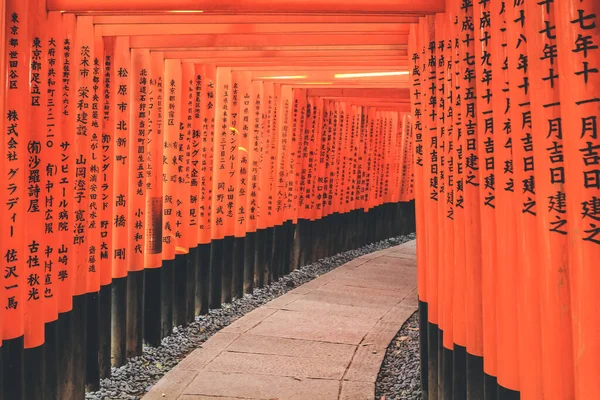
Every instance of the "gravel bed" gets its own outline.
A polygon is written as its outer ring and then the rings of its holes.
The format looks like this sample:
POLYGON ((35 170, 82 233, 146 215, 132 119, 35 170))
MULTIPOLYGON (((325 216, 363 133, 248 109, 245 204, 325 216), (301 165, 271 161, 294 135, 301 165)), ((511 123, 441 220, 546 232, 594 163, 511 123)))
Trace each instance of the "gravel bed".
POLYGON ((197 317, 196 321, 185 327, 174 328, 173 333, 164 339, 159 347, 144 346, 142 355, 129 360, 127 364, 119 368, 112 368, 112 377, 101 381, 101 390, 86 394, 87 400, 130 400, 139 399, 164 375, 180 361, 214 334, 247 313, 295 288, 360 256, 401 244, 414 239, 416 234, 410 234, 389 239, 330 257, 299 269, 261 289, 255 289, 253 293, 234 300, 220 309, 210 310, 209 314, 197 317))
POLYGON ((376 383, 376 400, 422 400, 420 376, 419 331, 419 319, 418 312, 415 312, 404 324, 387 349, 376 383))

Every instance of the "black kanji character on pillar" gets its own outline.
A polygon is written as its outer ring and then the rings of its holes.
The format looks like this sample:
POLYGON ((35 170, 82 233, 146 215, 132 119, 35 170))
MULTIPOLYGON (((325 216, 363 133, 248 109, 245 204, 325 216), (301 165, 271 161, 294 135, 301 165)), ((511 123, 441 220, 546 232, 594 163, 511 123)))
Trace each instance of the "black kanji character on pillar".
POLYGON ((578 18, 574 20, 571 21, 572 24, 579 24, 579 28, 583 30, 590 30, 596 28, 596 24, 595 21, 596 15, 594 14, 584 15, 585 11, 581 9, 577 10, 578 14, 578 18), (588 24, 585 22, 588 20, 592 20, 592 22, 588 24))
POLYGON ((581 63, 583 64, 583 70, 574 73, 578 76, 581 75, 585 76, 584 77, 584 83, 588 83, 589 74, 592 73, 597 73, 600 71, 596 68, 589 68, 589 63, 585 61, 581 63))
POLYGON ((582 52, 585 59, 588 55, 588 51, 598 49, 598 45, 594 45, 592 40, 592 36, 584 36, 579 33, 575 43, 576 47, 571 52, 578 53, 582 52))
POLYGON ((580 138, 584 138, 587 134, 588 135, 590 139, 596 139, 598 138, 597 131, 597 117, 595 116, 592 116, 588 117, 583 117, 582 120, 582 132, 580 138))

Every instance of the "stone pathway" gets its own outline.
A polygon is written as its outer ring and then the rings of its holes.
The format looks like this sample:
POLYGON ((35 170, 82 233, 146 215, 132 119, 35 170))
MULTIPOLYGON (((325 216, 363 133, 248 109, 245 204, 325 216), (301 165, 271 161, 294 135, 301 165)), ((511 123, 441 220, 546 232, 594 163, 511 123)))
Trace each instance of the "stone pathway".
POLYGON ((214 399, 258 399, 355 400, 374 399, 375 385, 379 369, 388 345, 402 325, 417 310, 415 240, 401 245, 360 257, 291 291, 244 316, 215 335, 188 356, 160 380, 143 400, 166 399, 191 400, 214 399))

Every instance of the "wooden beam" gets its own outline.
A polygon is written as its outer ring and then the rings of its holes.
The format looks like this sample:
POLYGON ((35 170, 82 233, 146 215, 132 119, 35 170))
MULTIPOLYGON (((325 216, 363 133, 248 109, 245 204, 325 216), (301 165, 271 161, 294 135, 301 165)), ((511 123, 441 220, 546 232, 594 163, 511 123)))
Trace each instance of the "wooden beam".
POLYGON ((137 15, 93 15, 94 24, 220 24, 287 24, 310 23, 332 24, 351 23, 364 23, 405 24, 418 23, 418 16, 412 16, 381 14, 330 15, 312 14, 238 14, 234 15, 204 14, 183 14, 179 13, 163 14, 146 14, 137 15))
POLYGON ((146 48, 155 49, 209 47, 222 47, 243 46, 253 48, 268 46, 327 46, 350 45, 407 45, 408 35, 345 35, 341 34, 323 35, 307 34, 285 35, 233 34, 231 35, 190 35, 132 36, 130 42, 131 48, 146 48))
POLYGON ((343 88, 318 88, 314 89, 307 90, 307 96, 326 97, 348 97, 352 98, 365 97, 372 97, 383 96, 389 98, 409 98, 409 90, 407 89, 394 88, 372 89, 367 90, 350 88, 345 89, 343 88))
POLYGON ((383 102, 377 99, 358 99, 354 101, 349 101, 349 103, 359 105, 373 107, 409 107, 411 106, 410 102, 383 102))
POLYGON ((223 50, 218 48, 213 50, 195 51, 186 50, 178 51, 170 51, 164 52, 164 58, 193 59, 208 59, 213 58, 228 59, 226 58, 239 59, 290 59, 309 58, 313 57, 325 60, 343 58, 347 60, 357 59, 354 57, 363 57, 371 59, 378 59, 382 60, 387 59, 408 58, 407 50, 334 50, 325 52, 317 50, 287 50, 279 51, 257 50, 223 50))
MULTIPOLYGON (((385 87, 404 88, 408 87, 408 82, 401 81, 381 80, 354 80, 350 82, 340 82, 334 79, 307 79, 303 80, 278 80, 276 83, 283 85, 288 85, 292 86, 301 85, 309 85, 314 82, 331 82, 322 86, 345 87, 360 87, 364 85, 366 87, 385 87)), ((254 80, 265 81, 261 79, 256 79, 254 80)))
MULTIPOLYGON (((214 64, 221 67, 230 67, 236 69, 244 70, 249 68, 256 69, 260 68, 266 71, 276 71, 274 70, 284 71, 296 68, 300 66, 306 69, 314 67, 323 67, 324 64, 327 64, 327 69, 331 70, 333 68, 349 72, 351 71, 342 69, 348 65, 348 61, 325 62, 321 61, 311 61, 290 63, 285 61, 277 61, 273 62, 265 61, 246 62, 244 61, 212 62, 210 60, 196 59, 190 60, 182 58, 182 62, 189 62, 197 64, 214 64)), ((372 61, 354 62, 350 65, 357 69, 362 68, 363 70, 376 71, 395 69, 399 68, 404 69, 408 68, 408 60, 404 61, 396 61, 382 62, 372 61)))
POLYGON ((185 62, 189 62, 199 64, 229 64, 233 66, 236 64, 242 65, 249 64, 254 64, 257 66, 264 66, 279 65, 285 69, 292 67, 305 66, 310 67, 329 66, 352 66, 361 67, 381 64, 382 68, 396 70, 400 69, 403 70, 407 69, 408 63, 408 56, 388 57, 379 57, 366 60, 357 61, 353 61, 349 65, 349 59, 342 57, 330 57, 326 58, 316 57, 302 57, 294 58, 288 57, 258 58, 246 57, 242 55, 239 57, 221 57, 199 58, 190 59, 178 57, 168 57, 170 58, 179 59, 185 62))
POLYGON ((406 103, 382 103, 374 101, 370 101, 358 101, 354 102, 348 101, 349 104, 364 107, 371 107, 375 108, 379 111, 388 111, 407 112, 411 112, 411 106, 410 102, 406 103))
POLYGON ((352 72, 352 70, 363 71, 406 70, 409 62, 407 58, 372 60, 353 62, 349 65, 347 59, 324 60, 320 59, 289 59, 285 58, 277 59, 258 59, 254 60, 236 59, 207 58, 205 59, 179 59, 183 62, 198 64, 214 64, 230 66, 234 69, 243 69, 246 67, 252 67, 256 69, 285 71, 301 67, 305 69, 333 69, 340 71, 352 72), (273 67, 279 67, 274 69, 273 67))
MULTIPOLYGON (((369 61, 356 61, 350 62, 347 60, 334 61, 312 60, 300 60, 292 62, 283 60, 277 61, 260 60, 250 61, 241 60, 237 61, 222 61, 214 63, 201 59, 192 61, 197 64, 217 64, 220 66, 228 66, 235 70, 245 70, 262 71, 261 74, 275 73, 287 75, 298 75, 300 70, 306 73, 310 71, 328 71, 332 73, 345 72, 345 73, 362 72, 397 71, 407 70, 407 60, 402 60, 380 61, 375 60, 369 61)), ((187 62, 193 62, 189 60, 184 60, 187 62)))
POLYGON ((365 34, 385 34, 408 35, 410 24, 384 23, 372 24, 358 23, 298 23, 262 24, 258 23, 250 24, 199 24, 187 23, 155 24, 149 23, 147 24, 96 24, 96 32, 103 36, 182 35, 217 34, 221 35, 240 34, 289 34, 310 33, 322 35, 334 33, 365 34))
POLYGON ((300 12, 309 13, 313 12, 328 13, 346 13, 351 12, 374 13, 416 13, 431 14, 445 11, 445 0, 365 0, 361 1, 333 0, 223 0, 216 1, 212 0, 47 0, 47 8, 51 11, 146 11, 181 11, 185 10, 211 12, 244 13, 252 12, 259 13, 281 13, 300 12))
MULTIPOLYGON (((330 67, 326 67, 322 70, 314 70, 310 71, 301 69, 288 70, 282 71, 277 70, 273 71, 257 71, 252 68, 245 69, 252 72, 252 79, 257 80, 267 80, 278 83, 302 82, 298 79, 268 79, 274 77, 283 76, 287 77, 292 76, 297 77, 304 76, 303 81, 326 81, 331 80, 337 82, 343 83, 349 79, 337 79, 334 76, 337 71, 332 71, 330 67)), ((403 83, 408 82, 408 75, 403 75, 399 76, 369 77, 364 77, 353 79, 350 81, 359 82, 388 82, 392 85, 399 83, 403 83)))
POLYGON ((357 97, 359 98, 353 97, 321 97, 326 100, 337 101, 344 101, 353 103, 356 102, 363 102, 368 101, 366 102, 373 103, 384 104, 388 106, 392 106, 398 104, 410 104, 410 99, 398 98, 385 98, 373 97, 365 98, 357 97))
MULTIPOLYGON (((331 71, 339 71, 347 73, 353 72, 385 72, 406 70, 407 69, 397 65, 392 67, 388 66, 383 67, 377 71, 371 66, 365 66, 360 64, 360 61, 351 61, 345 60, 343 64, 334 68, 322 61, 319 61, 321 65, 317 64, 310 66, 300 63, 296 65, 284 66, 264 66, 258 65, 251 68, 254 71, 260 72, 262 74, 286 72, 286 75, 297 75, 317 71, 328 71, 334 73, 331 71)), ((241 70, 248 69, 246 65, 239 67, 232 67, 232 70, 241 70)))
POLYGON ((268 51, 272 52, 283 51, 317 51, 323 54, 340 51, 407 51, 408 46, 404 44, 398 45, 398 44, 393 45, 323 45, 319 46, 313 45, 298 45, 262 46, 258 48, 250 46, 227 46, 215 48, 216 47, 201 46, 187 47, 165 48, 164 50, 158 49, 151 49, 151 51, 194 51, 198 52, 219 51, 268 51))
POLYGON ((290 86, 296 88, 308 89, 315 88, 333 88, 348 89, 352 88, 356 89, 373 88, 409 88, 408 84, 396 84, 392 85, 388 82, 357 82, 339 83, 330 81, 328 82, 307 83, 302 84, 294 83, 286 84, 281 86, 290 86))

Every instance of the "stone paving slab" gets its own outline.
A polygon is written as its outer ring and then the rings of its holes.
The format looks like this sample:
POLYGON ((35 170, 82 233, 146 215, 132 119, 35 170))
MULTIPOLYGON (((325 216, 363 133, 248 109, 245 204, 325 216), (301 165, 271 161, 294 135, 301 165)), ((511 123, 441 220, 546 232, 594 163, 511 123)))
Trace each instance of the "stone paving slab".
POLYGON ((343 378, 347 365, 350 360, 343 360, 325 357, 321 358, 297 357, 268 354, 242 353, 227 351, 222 353, 205 367, 205 370, 213 371, 280 376, 300 378, 331 379, 340 380, 343 378))
MULTIPOLYGON (((248 399, 282 399, 299 400, 320 399, 324 400, 331 399, 337 399, 339 392, 340 380, 307 379, 257 374, 238 374, 222 372, 201 371, 190 385, 183 390, 183 395, 201 395, 209 398, 234 397, 248 399)), ((187 397, 182 395, 179 399, 184 399, 187 397)))
POLYGON ((416 260, 416 255, 401 253, 393 252, 381 257, 392 258, 399 258, 409 260, 416 260))
POLYGON ((241 318, 212 337, 178 364, 159 381, 143 399, 148 400, 163 399, 184 400, 234 399, 297 400, 373 400, 377 375, 388 345, 402 325, 417 308, 416 273, 416 247, 414 241, 360 257, 287 293, 241 318))
POLYGON ((379 320, 384 314, 386 310, 366 307, 352 306, 341 304, 330 303, 319 301, 314 301, 307 299, 302 299, 293 302, 284 307, 283 310, 293 311, 312 312, 326 315, 331 314, 337 316, 344 316, 362 319, 372 319, 379 320))
POLYGON ((375 389, 375 383, 366 382, 362 382, 344 381, 342 384, 342 388, 339 400, 357 400, 372 399, 374 395, 375 389))
POLYGON ((242 353, 243 352, 258 354, 271 354, 292 357, 317 358, 323 358, 341 360, 348 363, 352 358, 356 350, 355 346, 345 344, 321 342, 308 341, 293 339, 262 336, 247 334, 240 337, 228 346, 227 351, 242 353))
POLYGON ((376 323, 375 319, 366 320, 361 318, 357 318, 320 313, 291 311, 280 310, 248 332, 252 334, 259 335, 325 342, 351 344, 357 345, 376 323))
POLYGON ((344 285, 332 283, 325 288, 313 291, 304 296, 306 299, 312 301, 318 301, 326 303, 338 304, 370 308, 380 308, 388 310, 404 298, 400 296, 395 292, 390 293, 394 296, 389 296, 390 292, 381 291, 376 289, 372 289, 359 287, 349 287, 344 285))

